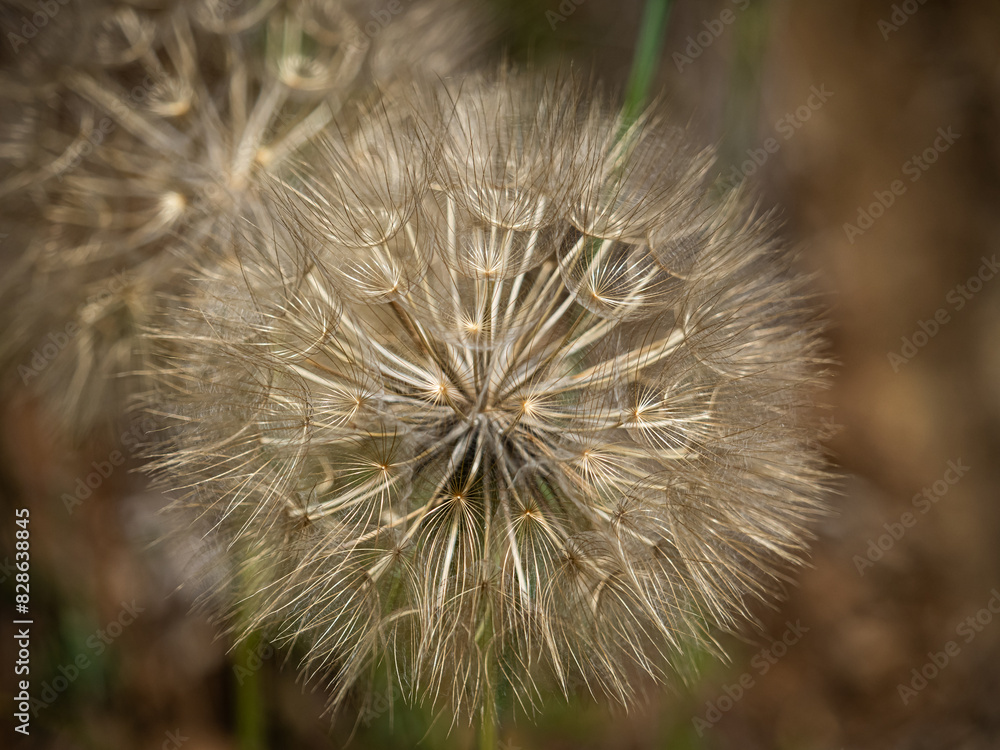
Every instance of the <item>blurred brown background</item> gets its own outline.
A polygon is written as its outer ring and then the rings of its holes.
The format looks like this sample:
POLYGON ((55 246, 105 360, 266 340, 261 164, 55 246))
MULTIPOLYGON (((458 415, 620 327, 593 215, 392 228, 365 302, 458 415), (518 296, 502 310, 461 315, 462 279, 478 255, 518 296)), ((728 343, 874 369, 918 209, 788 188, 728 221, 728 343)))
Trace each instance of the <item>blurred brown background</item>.
MULTIPOLYGON (((732 662, 706 661, 696 681, 650 696, 645 704, 610 713, 582 699, 553 703, 536 724, 523 720, 505 730, 505 748, 717 748, 803 750, 1000 747, 1000 277, 1000 67, 1000 4, 993 2, 818 0, 678 0, 673 7, 658 84, 674 111, 707 143, 720 146, 719 176, 747 173, 766 207, 776 207, 831 310, 831 348, 840 365, 822 435, 844 476, 831 516, 819 529, 811 566, 777 609, 760 608, 763 629, 725 640, 732 662)), ((65 499, 116 450, 133 465, 129 425, 80 454, 59 446, 31 404, 11 393, 3 427, 0 641, 4 643, 0 695, 12 694, 13 507, 31 508, 34 692, 47 683, 55 693, 26 740, 12 733, 9 701, 0 720, 4 748, 239 748, 235 719, 239 680, 258 679, 265 738, 272 749, 340 747, 355 728, 352 748, 467 748, 475 744, 471 733, 411 709, 377 700, 360 718, 346 710, 331 730, 321 696, 297 685, 293 667, 263 644, 257 653, 231 653, 204 616, 189 613, 198 585, 178 589, 190 551, 156 545, 160 499, 144 491, 139 478, 118 467, 80 504, 65 499), (88 663, 68 679, 79 656, 88 663)), ((511 58, 539 61, 566 54, 620 87, 627 74, 642 5, 638 0, 495 0, 511 58)))

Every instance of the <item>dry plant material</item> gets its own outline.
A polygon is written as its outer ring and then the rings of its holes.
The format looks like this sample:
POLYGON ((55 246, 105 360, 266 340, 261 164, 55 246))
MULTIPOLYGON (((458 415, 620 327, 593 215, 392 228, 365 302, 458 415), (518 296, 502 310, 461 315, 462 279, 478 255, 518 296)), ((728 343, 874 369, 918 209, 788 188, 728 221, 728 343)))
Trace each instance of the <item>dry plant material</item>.
POLYGON ((706 184, 712 155, 691 148, 684 133, 650 114, 629 125, 566 78, 499 75, 399 98, 384 97, 348 130, 329 127, 270 181, 266 220, 247 221, 223 237, 225 262, 202 265, 194 295, 169 301, 163 325, 151 331, 157 386, 149 401, 167 428, 155 470, 224 553, 223 599, 242 631, 262 627, 280 641, 304 644, 305 670, 330 680, 334 705, 381 669, 408 699, 446 706, 467 719, 487 703, 501 680, 529 708, 547 685, 568 692, 581 683, 626 704, 645 677, 666 682, 696 644, 712 646, 712 632, 737 626, 752 598, 773 596, 803 553, 825 480, 808 403, 824 376, 814 309, 766 217, 755 215, 739 192, 714 202, 706 184))

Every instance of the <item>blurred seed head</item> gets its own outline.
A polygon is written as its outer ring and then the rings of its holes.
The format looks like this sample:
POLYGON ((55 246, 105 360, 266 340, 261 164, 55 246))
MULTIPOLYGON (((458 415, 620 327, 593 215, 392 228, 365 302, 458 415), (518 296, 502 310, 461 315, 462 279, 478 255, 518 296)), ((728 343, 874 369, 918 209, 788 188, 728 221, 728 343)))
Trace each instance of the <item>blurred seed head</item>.
POLYGON ((824 379, 817 320, 804 286, 766 218, 752 213, 740 193, 709 201, 706 180, 712 156, 689 147, 685 134, 652 114, 629 126, 567 77, 499 75, 403 99, 382 99, 349 132, 329 127, 269 181, 266 221, 251 220, 224 237, 227 260, 202 270, 193 296, 168 303, 169 315, 150 334, 157 385, 149 404, 168 429, 154 469, 210 536, 230 550, 228 606, 238 630, 265 626, 278 640, 305 644, 304 670, 330 680, 334 705, 378 670, 389 674, 409 699, 449 705, 460 718, 478 710, 488 687, 503 679, 524 706, 536 705, 547 687, 567 692, 580 683, 627 703, 645 678, 666 682, 696 646, 747 617, 749 600, 775 595, 803 552, 826 480, 807 404, 824 379))
MULTIPOLYGON (((117 416, 134 383, 123 378, 140 364, 137 333, 149 318, 151 291, 182 288, 184 268, 195 258, 207 264, 209 250, 229 247, 223 239, 237 217, 262 223, 261 178, 276 171, 314 135, 335 119, 343 130, 353 126, 341 118, 345 105, 411 84, 414 79, 447 75, 468 63, 483 46, 485 22, 475 3, 434 0, 406 6, 386 24, 370 25, 372 10, 381 5, 363 0, 170 0, 154 4, 89 0, 85 3, 59 4, 53 18, 9 55, 0 74, 0 93, 5 103, 0 119, 0 226, 5 324, 0 333, 0 374, 39 393, 77 436, 117 416), (37 356, 68 325, 77 328, 55 357, 37 356), (95 294, 105 301, 99 308, 89 304, 95 294)), ((0 14, 2 28, 17 35, 32 3, 21 3, 0 14)))

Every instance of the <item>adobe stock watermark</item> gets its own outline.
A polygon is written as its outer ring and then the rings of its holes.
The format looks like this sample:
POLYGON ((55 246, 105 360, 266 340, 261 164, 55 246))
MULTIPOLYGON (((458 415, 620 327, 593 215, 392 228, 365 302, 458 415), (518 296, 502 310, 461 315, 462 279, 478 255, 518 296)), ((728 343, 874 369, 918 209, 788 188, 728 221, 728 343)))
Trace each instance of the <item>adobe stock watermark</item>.
POLYGON ((239 685, 243 685, 245 680, 260 670, 265 662, 272 657, 276 652, 273 646, 270 642, 261 639, 247 657, 242 664, 233 664, 233 671, 239 685))
POLYGON ((86 650, 76 655, 73 661, 59 666, 57 670, 58 674, 49 680, 43 681, 38 695, 30 698, 30 706, 32 717, 37 718, 41 711, 51 706, 85 670, 94 664, 94 660, 102 656, 127 627, 133 624, 138 617, 145 609, 133 600, 129 603, 121 602, 121 609, 116 618, 89 636, 85 641, 86 650))
POLYGON ((73 340, 80 330, 79 325, 74 321, 69 321, 62 329, 48 333, 43 343, 32 350, 30 359, 27 364, 18 365, 18 372, 24 385, 28 385, 29 381, 41 374, 66 346, 73 340))
POLYGON ((365 37, 369 40, 373 39, 380 33, 386 29, 396 17, 402 13, 405 5, 411 4, 414 0, 389 0, 382 8, 370 11, 371 20, 365 23, 363 30, 365 37))
POLYGON ((883 40, 888 40, 889 36, 900 29, 928 0, 905 0, 901 3, 895 3, 891 6, 892 12, 888 19, 879 19, 877 26, 882 35, 883 40))
POLYGON ((887 532, 875 538, 869 538, 864 556, 854 555, 853 560, 860 576, 864 576, 867 570, 872 567, 902 539, 907 530, 915 526, 920 517, 927 514, 971 469, 960 458, 947 461, 947 467, 941 478, 936 480, 929 486, 924 488, 912 497, 911 502, 914 511, 904 511, 897 521, 884 523, 883 527, 887 532))
POLYGON ((823 451, 827 449, 829 442, 842 433, 845 429, 845 425, 841 424, 834 415, 823 415, 819 417, 816 429, 810 437, 808 443, 810 447, 816 450, 823 451))
POLYGON ((817 401, 813 395, 809 395, 802 405, 818 419, 817 428, 808 439, 810 447, 822 451, 827 443, 842 433, 845 429, 845 425, 838 420, 838 413, 833 410, 833 405, 825 401, 817 401))
MULTIPOLYGON (((894 373, 898 373, 901 367, 909 362, 939 333, 942 328, 952 320, 948 307, 940 307, 930 318, 918 321, 917 328, 908 336, 901 337, 901 346, 898 352, 892 350, 886 354, 894 373)), ((958 284, 947 292, 944 299, 953 312, 959 312, 984 288, 985 284, 994 278, 1000 270, 1000 264, 995 253, 989 258, 981 256, 979 269, 962 283, 958 284)))
MULTIPOLYGON (((57 173, 56 177, 60 181, 89 155, 102 145, 107 137, 117 129, 117 125, 111 117, 105 116, 100 119, 91 130, 83 142, 70 149, 59 160, 62 164, 57 163, 54 168, 57 173)), ((147 74, 140 83, 131 88, 125 100, 115 99, 109 105, 112 115, 120 118, 130 113, 130 108, 144 103, 157 85, 156 81, 151 74, 147 74)))
POLYGON ((705 731, 713 726, 745 696, 756 684, 754 675, 761 677, 767 674, 776 663, 788 653, 789 648, 798 643, 804 634, 809 632, 809 628, 802 625, 799 619, 794 624, 786 620, 786 629, 780 638, 773 641, 769 646, 762 649, 749 661, 753 671, 746 671, 731 685, 727 684, 723 686, 723 695, 707 702, 704 715, 692 717, 692 723, 699 737, 703 737, 705 731))
POLYGON ((212 5, 210 11, 217 19, 223 18, 238 8, 243 4, 243 0, 215 0, 212 5))
POLYGON ((160 747, 163 750, 179 750, 191 738, 182 734, 180 728, 173 730, 169 730, 164 734, 165 738, 160 747))
POLYGON ((545 15, 550 27, 550 30, 554 31, 558 25, 564 22, 575 13, 578 8, 586 2, 586 0, 561 0, 557 10, 558 11, 546 10, 545 15))
POLYGON ((9 579, 16 574, 16 566, 11 561, 9 557, 5 557, 2 563, 0 563, 0 584, 4 583, 9 579))
POLYGON ((994 616, 1000 614, 1000 591, 994 587, 989 593, 991 597, 986 605, 965 619, 956 627, 955 634, 961 638, 961 643, 957 640, 950 640, 942 646, 941 650, 928 652, 926 662, 918 668, 913 668, 910 673, 911 677, 908 681, 897 685, 897 691, 904 707, 932 682, 961 652, 963 646, 969 644, 988 626, 992 623, 994 616))
MULTIPOLYGON (((18 366, 18 373, 24 385, 40 375, 77 335, 80 330, 79 324, 71 320, 62 329, 48 333, 43 342, 33 349, 29 361, 18 366)), ((114 296, 121 293, 131 281, 130 277, 131 271, 123 270, 115 273, 102 289, 88 298, 84 306, 102 305, 114 296)))
POLYGON ((738 9, 724 8, 715 19, 702 21, 703 30, 699 31, 696 35, 687 37, 683 52, 674 52, 672 58, 678 72, 682 72, 703 54, 724 32, 731 25, 736 21, 737 13, 744 11, 750 6, 750 0, 728 0, 738 9))
POLYGON ((126 456, 135 454, 155 428, 155 424, 150 418, 135 420, 128 431, 121 433, 119 441, 125 452, 116 448, 110 452, 105 460, 91 462, 92 471, 77 479, 72 493, 63 493, 61 499, 67 512, 72 515, 77 507, 81 505, 110 478, 115 471, 126 462, 126 456))
POLYGON ((805 123, 833 96, 833 92, 827 89, 824 83, 818 87, 814 86, 810 87, 810 94, 805 103, 784 115, 775 122, 774 131, 782 138, 768 137, 759 148, 746 150, 747 160, 733 166, 730 172, 721 182, 722 188, 727 191, 733 188, 743 179, 754 175, 783 144, 792 138, 805 123))
POLYGON ((19 53, 20 49, 39 34, 41 29, 47 26, 50 21, 57 16, 61 8, 69 4, 70 0, 35 0, 34 5, 36 11, 29 17, 22 14, 21 19, 20 36, 12 31, 7 33, 7 38, 15 54, 19 53))
POLYGON ((366 700, 363 707, 360 712, 359 720, 364 727, 368 727, 392 708, 394 701, 395 693, 391 686, 384 691, 380 691, 366 700))
MULTIPOLYGON (((867 206, 858 206, 856 225, 846 221, 843 226, 847 240, 853 245, 857 237, 864 234, 908 189, 908 184, 898 177, 883 190, 877 190, 873 192, 874 201, 867 206)), ((936 137, 931 144, 919 154, 915 154, 901 166, 902 175, 909 177, 909 183, 916 183, 959 138, 961 134, 955 133, 950 126, 946 128, 938 128, 936 137)))

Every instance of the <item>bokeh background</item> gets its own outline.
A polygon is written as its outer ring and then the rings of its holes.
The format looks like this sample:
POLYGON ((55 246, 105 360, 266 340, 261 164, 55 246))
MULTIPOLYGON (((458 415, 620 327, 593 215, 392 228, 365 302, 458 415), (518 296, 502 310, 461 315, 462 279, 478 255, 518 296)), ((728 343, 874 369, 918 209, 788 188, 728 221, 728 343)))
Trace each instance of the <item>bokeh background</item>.
MULTIPOLYGON (((760 626, 723 639, 730 661, 705 660, 697 678, 611 711, 580 695, 568 703, 556 697, 535 723, 523 719, 504 728, 504 748, 818 750, 1000 747, 1000 272, 1000 48, 1000 3, 933 0, 676 0, 671 14, 656 89, 702 143, 719 146, 719 179, 746 173, 765 208, 775 208, 831 313, 831 352, 839 362, 821 437, 843 477, 829 517, 818 527, 811 564, 777 607, 759 607, 760 626)), ((473 733, 426 712, 377 698, 363 712, 347 707, 332 726, 321 693, 297 682, 291 658, 261 642, 234 652, 204 614, 190 612, 199 587, 183 572, 199 548, 158 545, 163 501, 132 471, 144 425, 135 421, 74 451, 59 441, 50 421, 24 393, 4 396, 0 477, 0 682, 2 747, 134 749, 325 748, 466 748, 475 746, 473 733), (30 507, 32 537, 33 691, 55 690, 27 740, 11 730, 14 508, 30 507), (117 450, 125 461, 83 502, 67 504, 63 496, 117 450)), ((626 79, 642 11, 640 0, 495 0, 497 56, 532 64, 565 58, 619 89, 626 79)))

